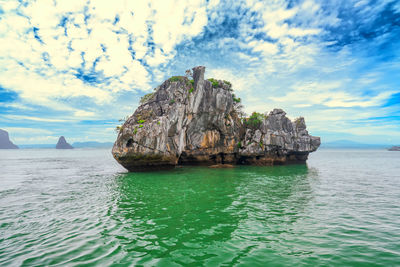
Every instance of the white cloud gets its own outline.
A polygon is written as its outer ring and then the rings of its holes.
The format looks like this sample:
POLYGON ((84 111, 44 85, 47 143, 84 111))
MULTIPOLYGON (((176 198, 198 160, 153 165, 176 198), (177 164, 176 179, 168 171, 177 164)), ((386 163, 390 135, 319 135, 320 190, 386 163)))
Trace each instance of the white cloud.
MULTIPOLYGON (((168 72, 180 69, 185 64, 203 64, 208 66, 206 76, 231 81, 238 96, 242 98, 248 111, 268 111, 280 106, 292 115, 305 115, 312 129, 326 130, 327 120, 337 130, 349 128, 350 120, 361 120, 378 115, 383 116, 394 111, 380 108, 399 87, 387 86, 383 81, 389 69, 393 72, 399 68, 399 62, 387 62, 378 69, 364 72, 358 76, 354 74, 361 65, 370 66, 356 57, 350 46, 345 46, 333 53, 326 48, 335 45, 337 41, 325 41, 324 37, 329 34, 327 27, 337 27, 341 22, 338 15, 339 9, 335 4, 311 0, 306 0, 294 3, 288 8, 287 0, 276 0, 272 1, 252 0, 226 2, 198 0, 190 1, 176 0, 156 1, 105 0, 87 1, 42 0, 29 2, 26 7, 17 1, 3 1, 0 25, 0 85, 19 94, 15 103, 0 103, 5 107, 23 112, 36 110, 39 105, 63 115, 56 118, 45 115, 9 115, 9 119, 42 122, 72 122, 88 119, 121 117, 132 112, 142 91, 150 91, 154 81, 160 82, 168 72), (205 27, 213 33, 212 37, 198 44, 191 41, 194 36, 200 37, 205 27), (215 59, 217 68, 211 68, 209 60, 213 53, 223 56, 215 59), (238 24, 233 28, 222 26, 227 18, 238 24), (185 46, 182 53, 176 49, 179 44, 185 46), (208 49, 212 53, 205 55, 198 53, 208 49), (194 47, 195 51, 186 52, 187 47, 194 47)), ((347 4, 362 13, 366 23, 374 20, 379 13, 390 1, 382 1, 372 6, 359 1, 347 4)), ((99 135, 93 131, 86 135, 99 135)), ((363 130, 361 126, 354 132, 363 130)), ((102 136, 111 136, 104 132, 102 136)))
POLYGON ((2 116, 9 119, 18 120, 26 120, 42 122, 65 122, 69 120, 62 119, 58 119, 46 118, 30 116, 16 115, 4 115, 2 116))
MULTIPOLYGON (((303 8, 296 7, 289 9, 286 8, 287 4, 285 1, 278 1, 273 4, 269 5, 265 5, 263 10, 261 10, 265 24, 264 29, 267 34, 271 37, 277 39, 290 36, 293 37, 300 37, 319 34, 322 30, 315 28, 311 28, 292 26, 288 25, 287 20, 291 19, 297 15, 301 16, 302 14, 304 17, 304 11, 316 13, 320 7, 311 1, 307 1, 303 4, 303 8)), ((260 11, 259 7, 256 8, 260 11)))
POLYGON ((8 108, 12 108, 20 110, 24 110, 24 111, 28 110, 31 111, 35 109, 33 108, 23 104, 14 102, 15 103, 0 103, 0 107, 1 106, 8 108))
MULTIPOLYGON (((49 135, 45 135, 43 136, 38 136, 24 137, 26 136, 20 137, 16 137, 12 138, 13 142, 17 144, 56 144, 59 138, 60 137, 49 135)), ((68 142, 70 141, 68 140, 67 140, 68 142)))
MULTIPOLYGON (((0 21, 0 36, 2 40, 0 47, 3 55, 0 59, 0 84, 9 89, 18 92, 22 101, 57 109, 69 111, 79 117, 84 114, 91 116, 90 112, 79 111, 59 100, 81 97, 86 97, 99 104, 113 101, 115 94, 124 91, 141 90, 145 91, 150 90, 151 77, 148 66, 153 70, 170 61, 176 55, 175 46, 184 40, 200 34, 207 22, 207 3, 203 1, 193 1, 189 3, 185 1, 142 1, 136 2, 123 0, 113 1, 100 0, 88 2, 77 0, 72 1, 50 0, 29 2, 27 6, 19 5, 17 1, 8 1, 3 10, 7 12, 0 21), (79 78, 86 77, 88 83, 79 78), (40 42, 35 38, 40 38, 40 42)), ((210 2, 210 7, 216 4, 210 2)))
POLYGON ((209 78, 214 78, 231 82, 233 90, 239 92, 248 92, 252 90, 251 85, 255 83, 256 83, 257 79, 256 78, 255 73, 249 73, 245 77, 241 76, 239 72, 235 72, 229 69, 210 69, 212 70, 207 70, 206 75, 209 78))
POLYGON ((356 94, 352 94, 342 89, 345 85, 342 81, 336 81, 332 82, 314 82, 300 83, 293 86, 291 91, 290 91, 283 96, 273 96, 269 98, 274 101, 288 104, 308 106, 315 105, 323 105, 327 107, 370 107, 382 105, 391 95, 395 93, 394 91, 385 91, 372 96, 364 96, 356 94))
POLYGON ((253 51, 256 52, 262 52, 262 53, 264 56, 273 55, 277 53, 278 52, 278 48, 277 45, 269 42, 261 41, 262 40, 257 41, 253 40, 255 41, 251 41, 248 45, 253 48, 253 51))
POLYGON ((400 133, 400 129, 398 125, 394 125, 390 122, 386 123, 379 122, 379 119, 375 120, 371 119, 371 118, 385 115, 386 111, 381 109, 377 110, 367 109, 363 109, 355 110, 351 108, 336 108, 332 109, 327 109, 316 112, 310 112, 306 117, 307 124, 312 131, 329 132, 358 135, 358 136, 373 135, 377 135, 381 134, 394 137, 399 137, 400 133))
POLYGON ((95 113, 90 111, 80 110, 78 110, 74 112, 74 116, 77 117, 83 117, 87 118, 90 117, 94 117, 95 115, 95 113))
POLYGON ((28 134, 46 135, 52 134, 52 132, 48 130, 39 128, 21 127, 5 127, 4 130, 5 130, 11 134, 19 134, 24 135, 28 132, 30 133, 28 134))

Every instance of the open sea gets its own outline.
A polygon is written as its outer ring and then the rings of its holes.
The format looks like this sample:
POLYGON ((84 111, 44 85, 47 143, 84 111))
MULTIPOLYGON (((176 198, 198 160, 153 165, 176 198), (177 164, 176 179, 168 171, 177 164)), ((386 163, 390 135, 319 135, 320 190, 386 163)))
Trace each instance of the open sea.
POLYGON ((380 150, 333 150, 321 149, 311 154, 307 165, 295 165, 266 167, 242 166, 232 169, 212 169, 205 167, 184 167, 169 171, 146 173, 127 173, 112 157, 110 150, 92 149, 57 150, 52 149, 23 149, 19 150, 0 150, 0 266, 248 266, 400 266, 400 153, 380 150))

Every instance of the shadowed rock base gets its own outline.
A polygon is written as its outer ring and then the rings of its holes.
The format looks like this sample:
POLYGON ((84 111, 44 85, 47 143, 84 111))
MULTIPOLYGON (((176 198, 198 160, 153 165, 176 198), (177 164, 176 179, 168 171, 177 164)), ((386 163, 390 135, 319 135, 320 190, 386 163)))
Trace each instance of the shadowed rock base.
POLYGON ((297 155, 294 154, 286 156, 272 158, 274 157, 260 156, 251 157, 243 156, 237 158, 233 161, 226 161, 223 163, 216 158, 211 157, 209 160, 204 160, 204 157, 197 160, 193 158, 189 161, 182 161, 177 164, 174 164, 167 161, 160 160, 142 159, 138 159, 134 157, 126 157, 116 158, 117 161, 125 168, 131 172, 141 172, 163 170, 168 170, 173 169, 178 166, 207 166, 211 168, 233 168, 237 165, 269 166, 279 165, 294 164, 305 164, 308 158, 308 154, 299 154, 297 155))
POLYGON ((112 150, 113 157, 123 166, 130 171, 149 171, 172 168, 176 166, 189 165, 214 166, 225 167, 232 165, 253 165, 266 166, 296 163, 305 163, 309 154, 317 149, 320 144, 320 138, 309 135, 307 130, 304 118, 300 117, 292 122, 281 109, 275 109, 268 113, 260 114, 255 112, 250 118, 242 118, 240 100, 233 95, 230 82, 212 79, 204 80, 205 67, 200 66, 193 68, 193 80, 180 76, 172 77, 156 88, 154 92, 142 98, 141 104, 120 128, 117 139, 112 150))
POLYGON ((160 160, 161 161, 145 160, 146 159, 140 160, 134 159, 127 157, 115 158, 119 163, 130 172, 141 172, 163 170, 168 170, 173 169, 178 166, 207 166, 211 168, 233 168, 237 165, 243 165, 266 166, 282 165, 291 164, 305 164, 307 159, 307 155, 301 155, 300 157, 296 155, 290 155, 290 156, 278 158, 264 157, 241 157, 234 161, 228 161, 223 163, 219 163, 215 160, 211 159, 207 161, 201 160, 197 161, 193 159, 189 162, 181 162, 178 164, 174 164, 160 160))
POLYGON ((171 158, 160 155, 155 154, 151 155, 136 154, 130 153, 131 154, 126 154, 122 156, 115 154, 113 156, 123 167, 132 172, 154 171, 159 170, 164 170, 173 169, 176 165, 171 158))
POLYGON ((218 164, 209 166, 211 168, 234 168, 235 166, 236 165, 228 164, 218 164))

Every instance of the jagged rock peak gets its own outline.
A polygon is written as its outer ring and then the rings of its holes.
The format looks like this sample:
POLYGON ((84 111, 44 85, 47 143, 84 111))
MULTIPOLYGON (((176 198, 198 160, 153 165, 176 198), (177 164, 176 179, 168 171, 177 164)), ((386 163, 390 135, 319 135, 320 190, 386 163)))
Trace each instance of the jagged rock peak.
POLYGON ((270 113, 270 115, 277 115, 281 114, 283 116, 287 115, 286 114, 286 112, 281 109, 273 109, 270 113))
POLYGON ((64 136, 61 136, 58 141, 56 145, 56 149, 73 149, 73 147, 68 143, 67 142, 64 136))
POLYGON ((236 164, 270 165, 294 162, 305 162, 309 153, 314 151, 320 146, 320 138, 309 135, 303 118, 301 117, 292 122, 281 109, 275 109, 266 114, 254 113, 249 117, 245 118, 241 109, 240 99, 234 95, 230 82, 224 80, 204 79, 205 69, 204 65, 193 68, 193 79, 183 76, 174 76, 164 82, 156 88, 154 92, 143 97, 139 106, 136 110, 119 129, 118 137, 111 152, 115 159, 126 168, 131 171, 151 170, 189 164, 193 165, 236 164))
POLYGON ((199 87, 204 86, 204 79, 205 67, 203 66, 197 66, 192 69, 193 71, 194 89, 195 88, 197 89, 199 87))
POLYGON ((19 147, 11 142, 9 138, 9 135, 7 131, 0 129, 0 149, 18 149, 19 147))

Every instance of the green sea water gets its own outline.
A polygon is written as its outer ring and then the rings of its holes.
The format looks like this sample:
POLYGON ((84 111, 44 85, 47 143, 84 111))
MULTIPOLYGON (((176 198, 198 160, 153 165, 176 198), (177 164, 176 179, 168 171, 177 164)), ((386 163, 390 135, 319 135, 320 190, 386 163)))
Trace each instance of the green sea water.
POLYGON ((375 150, 321 150, 311 155, 307 165, 260 167, 243 166, 232 169, 212 169, 204 167, 184 167, 169 171, 146 173, 128 173, 115 162, 108 150, 82 150, 61 151, 49 150, 0 150, 0 266, 248 266, 400 266, 400 153, 375 150))

